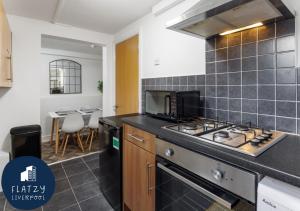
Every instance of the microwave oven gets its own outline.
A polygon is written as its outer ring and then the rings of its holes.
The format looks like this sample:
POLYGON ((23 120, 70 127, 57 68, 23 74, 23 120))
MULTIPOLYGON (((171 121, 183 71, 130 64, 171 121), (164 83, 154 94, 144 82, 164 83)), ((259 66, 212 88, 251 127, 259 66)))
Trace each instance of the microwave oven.
POLYGON ((200 107, 200 91, 167 91, 145 90, 145 113, 154 117, 162 118, 166 120, 175 121, 187 120, 195 117, 199 117, 201 112, 200 107))

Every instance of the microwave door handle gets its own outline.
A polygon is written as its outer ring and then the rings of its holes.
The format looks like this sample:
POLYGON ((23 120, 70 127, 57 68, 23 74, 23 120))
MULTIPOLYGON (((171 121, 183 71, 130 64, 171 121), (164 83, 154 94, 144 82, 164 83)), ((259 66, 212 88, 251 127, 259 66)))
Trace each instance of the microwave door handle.
POLYGON ((166 95, 164 101, 165 99, 164 106, 164 113, 168 115, 169 115, 171 110, 170 109, 171 105, 170 107, 170 100, 171 102, 170 98, 171 99, 170 95, 166 95), (167 112, 167 111, 169 107, 169 112, 167 112), (168 100, 168 104, 167 102, 168 100))
POLYGON ((184 183, 195 189, 205 195, 214 200, 218 203, 229 209, 232 209, 233 203, 230 202, 214 194, 202 187, 191 181, 187 179, 175 172, 159 163, 157 163, 157 167, 168 173, 184 183))
POLYGON ((182 110, 181 112, 183 118, 184 117, 185 117, 184 109, 185 111, 184 106, 185 106, 184 101, 184 97, 182 97, 181 99, 182 103, 181 101, 182 105, 181 103, 182 107, 181 105, 182 110))
POLYGON ((170 95, 168 96, 169 100, 169 110, 168 114, 171 115, 171 96, 170 95))

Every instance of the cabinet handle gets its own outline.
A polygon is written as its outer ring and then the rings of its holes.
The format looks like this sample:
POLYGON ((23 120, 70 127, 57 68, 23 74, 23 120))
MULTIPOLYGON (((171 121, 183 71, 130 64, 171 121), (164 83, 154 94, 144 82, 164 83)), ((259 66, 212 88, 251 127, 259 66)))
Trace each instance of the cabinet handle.
POLYGON ((128 136, 135 140, 143 143, 144 141, 144 139, 139 138, 131 134, 128 134, 128 136))
POLYGON ((5 58, 10 60, 10 78, 7 78, 8 81, 13 81, 12 67, 12 58, 13 57, 9 56, 5 58))
POLYGON ((155 165, 148 163, 147 164, 147 182, 148 190, 148 194, 150 194, 153 189, 154 191, 154 186, 151 186, 151 168, 154 167, 155 167, 155 165))

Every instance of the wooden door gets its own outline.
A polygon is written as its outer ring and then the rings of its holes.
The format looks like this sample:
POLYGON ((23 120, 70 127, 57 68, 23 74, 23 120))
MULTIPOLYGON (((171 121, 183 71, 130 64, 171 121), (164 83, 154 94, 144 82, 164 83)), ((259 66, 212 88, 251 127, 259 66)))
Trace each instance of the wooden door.
POLYGON ((1 54, 0 61, 0 87, 11 87, 12 83, 11 61, 11 42, 12 44, 11 36, 11 32, 9 27, 7 18, 4 10, 2 1, 0 1, 0 30, 1 28, 0 35, 1 46, 0 49, 1 54))
POLYGON ((124 191, 123 189, 124 201, 124 210, 135 211, 155 211, 155 154, 150 153, 145 150, 126 140, 125 141, 124 145, 123 164, 123 183, 124 191))
POLYGON ((139 54, 138 47, 139 39, 138 35, 137 35, 116 45, 116 114, 120 115, 132 113, 138 113, 139 101, 138 93, 139 75, 139 54))

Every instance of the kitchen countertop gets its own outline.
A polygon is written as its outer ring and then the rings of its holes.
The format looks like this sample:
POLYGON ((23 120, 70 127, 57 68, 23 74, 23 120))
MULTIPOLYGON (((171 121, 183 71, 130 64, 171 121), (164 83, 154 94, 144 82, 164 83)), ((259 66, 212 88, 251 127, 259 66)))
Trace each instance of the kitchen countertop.
POLYGON ((172 123, 153 118, 143 115, 138 115, 136 116, 122 118, 123 122, 148 132, 153 134, 164 140, 201 154, 208 156, 241 168, 280 180, 296 186, 300 187, 300 137, 291 135, 289 135, 257 157, 253 157, 237 152, 204 142, 200 142, 193 138, 178 134, 162 129, 161 127, 172 123))

